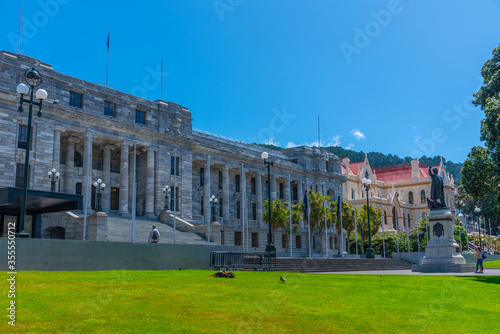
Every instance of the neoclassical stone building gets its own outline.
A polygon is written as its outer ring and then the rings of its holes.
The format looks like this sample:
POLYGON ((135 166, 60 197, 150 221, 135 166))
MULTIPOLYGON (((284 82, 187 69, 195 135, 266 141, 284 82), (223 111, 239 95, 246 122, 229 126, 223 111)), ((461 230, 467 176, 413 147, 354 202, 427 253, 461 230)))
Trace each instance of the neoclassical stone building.
MULTIPOLYGON (((1 166, 0 187, 18 187, 22 186, 27 125, 27 113, 18 113, 19 99, 15 86, 22 81, 25 69, 36 65, 43 78, 42 87, 48 92, 48 98, 44 102, 43 117, 34 119, 29 171, 29 188, 49 191, 51 186, 46 173, 54 167, 61 175, 57 187, 59 192, 82 195, 90 208, 95 206, 95 191, 91 183, 100 178, 106 185, 102 197, 102 211, 111 216, 129 217, 132 212, 134 178, 136 185, 136 216, 159 218, 165 207, 164 187, 170 187, 171 193, 166 220, 175 211, 178 225, 187 224, 193 229, 205 230, 210 217, 211 208, 209 198, 214 194, 218 199, 216 210, 217 221, 212 230, 215 243, 238 245, 247 244, 247 248, 264 248, 267 242, 267 223, 262 221, 263 202, 267 197, 267 169, 261 158, 263 148, 193 129, 191 112, 181 105, 161 100, 150 101, 118 91, 114 89, 56 72, 50 65, 29 57, 2 51, 0 55, 0 105, 2 146, 0 157, 1 166), (89 175, 87 188, 85 175, 89 175)), ((307 146, 269 152, 272 162, 271 197, 297 202, 302 199, 307 184, 311 189, 337 195, 346 179, 341 173, 341 163, 338 156, 307 146)), ((53 228, 62 219, 71 219, 63 213, 35 218, 30 229, 33 237, 42 237, 48 228, 53 228)), ((307 249, 307 233, 302 224, 302 230, 291 244, 298 249, 307 249)), ((275 243, 278 248, 285 246, 280 231, 275 234, 275 243)), ((96 240, 108 240, 104 227, 96 240)), ((335 241, 332 237, 330 248, 335 248, 335 241)), ((312 247, 317 250, 317 241, 312 247)))
MULTIPOLYGON (((366 204, 366 191, 362 183, 363 178, 371 179, 372 183, 369 192, 369 203, 378 209, 382 208, 384 227, 384 231, 392 233, 397 231, 406 233, 407 221, 410 229, 415 226, 416 220, 426 217, 429 212, 426 197, 430 196, 431 182, 428 172, 428 167, 414 159, 408 164, 372 168, 366 155, 364 162, 353 163, 347 158, 342 159, 342 171, 347 180, 343 188, 343 196, 346 201, 360 209, 366 204)), ((442 159, 440 165, 435 167, 443 178, 446 204, 455 213, 454 200, 455 190, 453 176, 446 172, 442 159)))

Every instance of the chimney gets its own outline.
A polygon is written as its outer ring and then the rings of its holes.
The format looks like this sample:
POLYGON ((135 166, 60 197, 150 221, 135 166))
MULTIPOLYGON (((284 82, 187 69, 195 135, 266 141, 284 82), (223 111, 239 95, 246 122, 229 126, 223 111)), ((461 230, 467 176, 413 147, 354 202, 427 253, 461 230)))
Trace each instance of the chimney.
POLYGON ((346 174, 349 174, 350 163, 350 159, 347 157, 345 157, 344 159, 343 157, 342 164, 345 166, 346 174))
POLYGON ((418 159, 412 159, 411 163, 411 167, 412 173, 411 172, 412 178, 413 179, 418 179, 420 174, 419 171, 419 163, 418 159))

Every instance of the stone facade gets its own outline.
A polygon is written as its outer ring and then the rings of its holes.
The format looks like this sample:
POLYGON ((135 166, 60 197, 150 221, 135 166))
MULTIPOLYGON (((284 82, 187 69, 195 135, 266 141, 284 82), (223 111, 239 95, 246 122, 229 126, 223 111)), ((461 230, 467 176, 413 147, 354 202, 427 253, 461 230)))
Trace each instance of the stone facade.
MULTIPOLYGON (((17 164, 24 164, 24 152, 19 143, 23 141, 22 128, 27 122, 27 112, 18 113, 19 97, 16 93, 16 85, 23 81, 24 70, 36 64, 43 78, 42 88, 48 92, 48 98, 44 102, 43 117, 34 119, 29 188, 50 191, 47 172, 54 167, 61 175, 57 187, 61 192, 82 194, 87 200, 87 207, 92 207, 95 199, 92 183, 101 178, 106 185, 102 199, 103 212, 130 217, 132 212, 134 181, 136 185, 136 216, 158 217, 165 207, 164 187, 172 187, 171 197, 177 196, 176 216, 200 229, 205 228, 210 219, 211 208, 209 198, 214 194, 219 200, 215 213, 217 222, 212 229, 214 241, 230 245, 238 243, 241 232, 241 244, 245 249, 262 248, 267 244, 267 223, 262 221, 263 202, 267 197, 267 169, 260 156, 265 149, 194 129, 190 111, 181 105, 161 100, 150 101, 57 72, 50 65, 29 57, 2 51, 0 55, 0 112, 1 118, 0 187, 14 187, 19 176, 17 164)), ((271 176, 271 197, 297 202, 302 199, 306 187, 337 196, 347 178, 341 174, 341 162, 337 156, 315 148, 298 147, 269 153, 273 164, 271 176)), ((302 223, 302 252, 307 250, 307 234, 302 223)), ((282 232, 275 233, 275 244, 280 249, 282 232)), ((44 217, 44 227, 51 228, 50 218, 44 217)), ((173 198, 168 205, 171 213, 174 209, 173 198)), ((54 224, 62 220, 54 217, 54 224)))

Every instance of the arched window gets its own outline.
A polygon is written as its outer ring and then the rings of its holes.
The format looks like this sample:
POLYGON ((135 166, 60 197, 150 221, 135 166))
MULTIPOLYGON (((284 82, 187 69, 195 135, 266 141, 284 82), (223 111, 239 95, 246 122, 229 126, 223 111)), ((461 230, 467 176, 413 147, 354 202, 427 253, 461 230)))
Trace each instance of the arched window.
POLYGON ((422 190, 421 193, 421 203, 426 203, 426 195, 425 190, 422 190))
POLYGON ((74 167, 83 167, 83 159, 81 154, 77 151, 75 151, 74 154, 74 167))
POLYGON ((393 226, 394 230, 397 230, 397 219, 395 207, 394 206, 392 211, 393 215, 393 226))
POLYGON ((355 192, 353 188, 351 194, 352 199, 355 199, 355 192))
POLYGON ((408 196, 408 200, 410 204, 414 204, 414 198, 413 193, 414 192, 410 191, 408 196))

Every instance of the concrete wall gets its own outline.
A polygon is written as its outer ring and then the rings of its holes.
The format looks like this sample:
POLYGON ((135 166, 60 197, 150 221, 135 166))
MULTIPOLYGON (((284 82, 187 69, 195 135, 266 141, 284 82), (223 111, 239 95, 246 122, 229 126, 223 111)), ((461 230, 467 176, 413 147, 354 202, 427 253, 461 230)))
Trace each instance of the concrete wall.
MULTIPOLYGON (((177 244, 155 244, 67 240, 27 239, 16 238, 16 270, 72 271, 113 270, 156 270, 189 269, 213 269, 210 265, 210 251, 237 251, 234 247, 222 246, 195 245, 177 244)), ((3 259, 0 263, 0 270, 7 271, 7 238, 0 238, 0 249, 4 250, 3 259)))
MULTIPOLYGON (((393 259, 401 259, 415 264, 419 264, 419 261, 425 256, 425 252, 421 252, 419 253, 415 252, 407 253, 404 252, 400 253, 394 253, 393 255, 393 259)), ((474 254, 462 254, 462 256, 466 259, 466 263, 475 263, 476 261, 474 258, 474 254)), ((500 255, 487 255, 487 259, 484 260, 484 262, 491 261, 495 261, 500 260, 500 255)))

